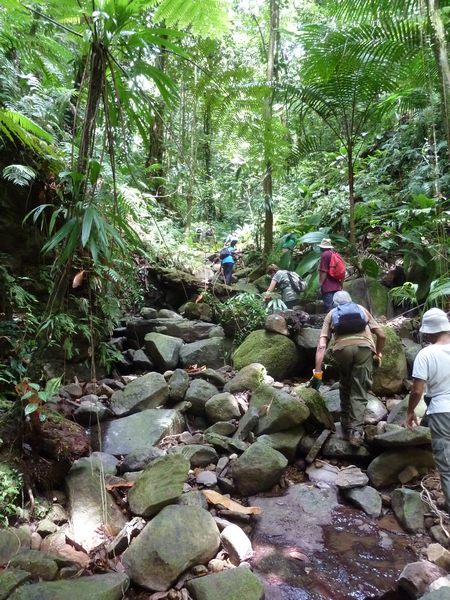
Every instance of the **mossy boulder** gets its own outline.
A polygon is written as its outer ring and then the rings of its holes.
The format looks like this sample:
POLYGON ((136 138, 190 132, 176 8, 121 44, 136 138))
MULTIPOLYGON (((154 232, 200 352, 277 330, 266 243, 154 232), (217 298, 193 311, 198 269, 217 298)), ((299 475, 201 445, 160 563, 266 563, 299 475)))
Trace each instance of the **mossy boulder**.
POLYGON ((310 411, 310 415, 305 422, 306 429, 317 430, 328 429, 332 431, 335 429, 333 417, 328 409, 325 401, 319 392, 311 388, 308 388, 303 385, 295 387, 295 392, 300 399, 304 402, 310 411))
POLYGON ((347 281, 344 284, 344 290, 348 292, 351 296, 353 301, 367 308, 375 317, 382 316, 391 317, 393 314, 392 304, 388 294, 388 289, 377 280, 370 277, 365 277, 347 281))
POLYGON ((374 369, 373 382, 373 386, 372 390, 375 395, 379 396, 398 393, 403 389, 405 380, 407 376, 407 363, 403 345, 397 333, 391 327, 383 327, 386 337, 386 342, 383 353, 383 357, 381 367, 374 369))
POLYGON ((265 366, 269 374, 276 379, 283 379, 292 373, 298 365, 298 355, 296 346, 294 342, 285 336, 261 330, 256 330, 249 334, 234 353, 232 358, 234 367, 238 370, 252 363, 259 363, 265 366))
POLYGON ((274 433, 292 428, 303 423, 309 417, 310 412, 304 401, 289 394, 281 390, 276 389, 268 385, 263 384, 253 393, 250 403, 250 409, 254 408, 261 414, 257 427, 257 435, 274 433))

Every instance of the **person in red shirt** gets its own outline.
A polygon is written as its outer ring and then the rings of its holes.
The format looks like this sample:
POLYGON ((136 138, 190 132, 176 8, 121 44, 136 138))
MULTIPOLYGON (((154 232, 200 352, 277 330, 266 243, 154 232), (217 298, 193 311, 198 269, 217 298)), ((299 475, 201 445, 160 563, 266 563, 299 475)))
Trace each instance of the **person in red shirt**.
POLYGON ((333 305, 333 295, 338 291, 342 291, 342 282, 330 276, 328 272, 330 264, 331 257, 334 249, 330 239, 324 238, 319 245, 321 255, 319 267, 319 283, 324 307, 326 312, 330 311, 333 305))

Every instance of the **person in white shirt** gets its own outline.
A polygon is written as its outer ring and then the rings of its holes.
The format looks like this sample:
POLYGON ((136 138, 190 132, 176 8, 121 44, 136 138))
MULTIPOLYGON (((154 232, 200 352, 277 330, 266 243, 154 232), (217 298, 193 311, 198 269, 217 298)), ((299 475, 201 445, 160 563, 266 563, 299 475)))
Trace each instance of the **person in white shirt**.
POLYGON ((425 391, 429 403, 427 412, 429 425, 431 432, 433 457, 440 474, 442 490, 444 494, 447 506, 447 511, 450 511, 450 323, 444 311, 434 308, 427 311, 423 316, 420 332, 424 334, 431 344, 420 351, 415 359, 413 367, 413 386, 410 395, 406 421, 406 426, 410 429, 419 424, 414 411, 425 391))

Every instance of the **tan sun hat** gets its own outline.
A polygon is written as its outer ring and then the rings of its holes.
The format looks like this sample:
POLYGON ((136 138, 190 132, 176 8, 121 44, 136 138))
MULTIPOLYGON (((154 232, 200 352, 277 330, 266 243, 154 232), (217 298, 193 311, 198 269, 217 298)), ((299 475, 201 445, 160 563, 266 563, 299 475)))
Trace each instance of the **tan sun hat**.
POLYGON ((323 238, 320 244, 319 243, 319 248, 326 249, 333 249, 333 245, 332 244, 331 239, 327 238, 323 238))

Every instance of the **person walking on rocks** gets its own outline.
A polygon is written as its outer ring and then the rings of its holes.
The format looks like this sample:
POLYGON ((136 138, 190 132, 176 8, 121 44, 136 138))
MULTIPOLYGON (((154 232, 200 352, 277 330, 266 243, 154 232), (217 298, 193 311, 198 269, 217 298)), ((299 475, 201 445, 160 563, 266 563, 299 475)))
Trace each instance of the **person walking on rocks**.
POLYGON ((305 282, 301 279, 297 273, 281 269, 277 264, 272 264, 267 267, 267 272, 272 278, 271 282, 264 296, 264 301, 268 302, 270 298, 269 294, 277 288, 281 291, 282 300, 288 309, 291 309, 298 305, 299 301, 299 295, 305 288, 305 282))
POLYGON ((333 297, 336 292, 342 290, 343 284, 345 277, 345 264, 341 256, 335 251, 330 239, 324 238, 319 245, 321 253, 319 268, 319 283, 325 310, 327 312, 333 307, 333 297))
POLYGON ((450 323, 445 312, 437 308, 433 308, 424 313, 420 331, 431 344, 418 352, 413 365, 413 385, 409 398, 409 402, 405 425, 410 429, 419 424, 414 411, 422 397, 426 386, 426 393, 428 422, 431 432, 433 457, 440 474, 442 490, 446 501, 447 511, 450 511, 450 323))
POLYGON ((336 307, 326 315, 316 351, 315 368, 310 383, 311 387, 319 389, 322 379, 322 367, 328 344, 333 336, 332 354, 339 370, 341 413, 341 423, 344 437, 353 447, 360 447, 364 441, 363 420, 368 398, 368 393, 372 384, 372 375, 374 362, 381 364, 382 352, 385 342, 385 335, 383 330, 370 313, 362 306, 352 302, 351 296, 346 291, 337 291, 333 297, 333 303, 336 307), (372 334, 376 336, 375 344, 372 334))
POLYGON ((223 274, 225 284, 230 285, 232 280, 232 276, 235 262, 236 262, 236 249, 237 239, 233 239, 228 247, 227 244, 220 252, 219 257, 221 261, 221 266, 223 274))

